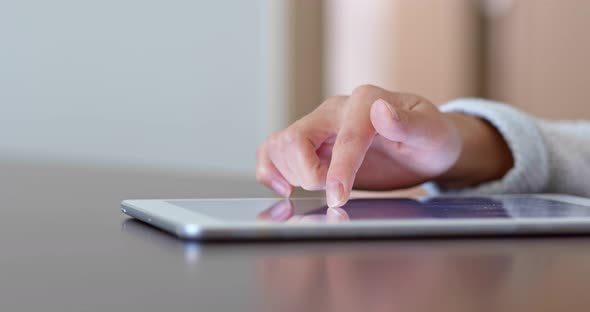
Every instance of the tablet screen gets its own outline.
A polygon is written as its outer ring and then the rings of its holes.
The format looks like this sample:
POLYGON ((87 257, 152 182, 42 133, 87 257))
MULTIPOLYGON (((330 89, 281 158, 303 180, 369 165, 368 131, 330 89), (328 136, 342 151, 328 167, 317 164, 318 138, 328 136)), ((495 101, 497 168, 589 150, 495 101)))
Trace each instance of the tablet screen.
MULTIPOLYGON (((423 219, 478 219, 501 218, 557 218, 590 217, 590 207, 546 199, 528 196, 497 196, 493 197, 439 197, 428 199, 389 198, 385 199, 352 199, 339 210, 346 220, 423 219)), ((262 199, 220 199, 218 200, 181 200, 169 201, 170 204, 219 220, 232 221, 264 221, 287 222, 297 220, 304 220, 326 221, 327 207, 324 199, 298 199, 284 200, 262 199)))

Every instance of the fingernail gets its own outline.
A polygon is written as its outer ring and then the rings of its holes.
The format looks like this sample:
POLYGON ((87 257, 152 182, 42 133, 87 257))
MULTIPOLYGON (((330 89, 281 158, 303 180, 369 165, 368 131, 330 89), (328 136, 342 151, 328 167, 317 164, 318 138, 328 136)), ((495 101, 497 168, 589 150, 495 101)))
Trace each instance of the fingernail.
POLYGON ((290 187, 285 183, 281 181, 277 180, 273 180, 271 183, 271 186, 274 191, 285 197, 289 197, 291 194, 290 187))
POLYGON ((342 183, 335 181, 337 182, 332 182, 327 184, 326 193, 327 199, 327 203, 329 207, 337 207, 341 206, 342 202, 344 202, 344 188, 342 184, 342 183))
POLYGON ((396 121, 400 121, 400 119, 399 115, 393 107, 386 101, 382 99, 379 99, 375 101, 375 104, 385 106, 390 113, 392 119, 396 121))

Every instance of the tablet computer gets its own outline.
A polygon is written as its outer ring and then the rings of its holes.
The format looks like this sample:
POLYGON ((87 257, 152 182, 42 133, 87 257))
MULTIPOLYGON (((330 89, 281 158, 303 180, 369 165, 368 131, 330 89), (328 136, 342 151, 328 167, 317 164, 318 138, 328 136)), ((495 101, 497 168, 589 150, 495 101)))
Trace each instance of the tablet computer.
POLYGON ((122 202, 121 210, 126 214, 184 239, 210 240, 303 239, 393 237, 511 235, 568 234, 590 233, 590 199, 563 195, 544 195, 451 196, 429 197, 416 199, 406 198, 360 198, 352 199, 337 211, 338 218, 330 218, 324 198, 305 198, 285 199, 269 198, 126 200, 122 202))

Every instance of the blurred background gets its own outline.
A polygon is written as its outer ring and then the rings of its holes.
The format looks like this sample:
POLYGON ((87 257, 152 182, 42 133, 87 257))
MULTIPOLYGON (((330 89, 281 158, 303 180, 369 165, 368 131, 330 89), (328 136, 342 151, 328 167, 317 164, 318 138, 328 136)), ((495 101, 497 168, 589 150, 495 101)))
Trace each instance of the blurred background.
MULTIPOLYGON (((132 184, 147 180, 182 176, 185 181, 239 180, 245 183, 254 180, 255 148, 265 137, 312 110, 328 95, 349 93, 356 85, 371 83, 391 90, 418 93, 440 104, 456 97, 477 96, 506 102, 544 118, 590 118, 590 95, 586 89, 590 81, 590 36, 590 1, 582 0, 267 0, 166 1, 128 0, 78 1, 73 0, 0 1, 0 170, 32 182, 43 172, 50 179, 58 179, 69 170, 153 172, 125 182, 132 184)), ((190 182, 185 191, 182 195, 191 194, 190 182)))

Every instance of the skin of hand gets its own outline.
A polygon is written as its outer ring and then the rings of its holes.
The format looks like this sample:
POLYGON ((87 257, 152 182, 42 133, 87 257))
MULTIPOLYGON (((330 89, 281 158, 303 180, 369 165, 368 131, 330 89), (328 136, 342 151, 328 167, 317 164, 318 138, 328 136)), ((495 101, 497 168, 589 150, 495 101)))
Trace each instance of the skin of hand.
POLYGON ((481 119, 459 114, 444 114, 428 100, 417 95, 391 92, 368 84, 355 89, 350 96, 338 96, 330 97, 312 112, 281 131, 270 136, 257 150, 257 180, 286 198, 291 195, 295 186, 308 190, 325 190, 329 207, 340 207, 346 203, 353 188, 369 190, 390 190, 414 186, 434 179, 444 187, 462 187, 501 177, 512 165, 512 156, 505 142, 493 127, 481 119))

